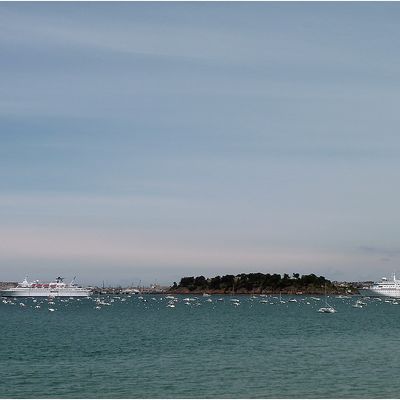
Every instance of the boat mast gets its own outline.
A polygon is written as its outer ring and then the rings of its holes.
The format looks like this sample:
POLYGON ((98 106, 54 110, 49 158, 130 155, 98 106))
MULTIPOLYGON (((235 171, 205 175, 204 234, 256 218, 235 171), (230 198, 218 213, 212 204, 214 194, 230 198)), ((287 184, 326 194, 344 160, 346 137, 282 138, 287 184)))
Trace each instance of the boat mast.
POLYGON ((326 285, 326 281, 325 283, 325 302, 327 307, 330 307, 327 301, 327 296, 326 285))

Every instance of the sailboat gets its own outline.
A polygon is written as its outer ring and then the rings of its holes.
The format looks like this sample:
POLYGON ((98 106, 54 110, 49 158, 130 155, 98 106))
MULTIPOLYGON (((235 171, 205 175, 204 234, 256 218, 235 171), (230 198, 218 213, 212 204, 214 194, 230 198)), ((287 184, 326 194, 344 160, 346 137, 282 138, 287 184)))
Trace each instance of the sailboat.
POLYGON ((279 303, 284 304, 287 302, 283 300, 282 299, 281 292, 280 290, 279 297, 279 303))
POLYGON ((329 305, 327 301, 326 287, 326 283, 325 286, 325 307, 321 307, 318 311, 318 312, 323 313, 333 313, 337 312, 335 308, 329 305))
MULTIPOLYGON (((235 298, 231 298, 230 301, 235 306, 240 306, 240 300, 235 298)), ((232 297, 234 296, 235 292, 234 284, 235 282, 233 281, 232 293, 232 297)))

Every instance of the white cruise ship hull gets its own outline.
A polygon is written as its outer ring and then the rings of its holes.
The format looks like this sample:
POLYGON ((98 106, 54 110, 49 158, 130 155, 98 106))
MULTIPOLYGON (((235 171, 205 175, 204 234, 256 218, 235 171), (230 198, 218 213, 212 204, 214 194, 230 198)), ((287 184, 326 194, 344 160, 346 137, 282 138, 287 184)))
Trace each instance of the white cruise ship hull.
POLYGON ((7 297, 85 297, 90 296, 91 292, 90 290, 78 288, 62 288, 58 289, 40 288, 13 288, 0 291, 0 296, 7 297))
POLYGON ((361 295, 367 297, 385 297, 400 298, 400 288, 379 288, 375 289, 372 287, 370 288, 358 289, 361 295))

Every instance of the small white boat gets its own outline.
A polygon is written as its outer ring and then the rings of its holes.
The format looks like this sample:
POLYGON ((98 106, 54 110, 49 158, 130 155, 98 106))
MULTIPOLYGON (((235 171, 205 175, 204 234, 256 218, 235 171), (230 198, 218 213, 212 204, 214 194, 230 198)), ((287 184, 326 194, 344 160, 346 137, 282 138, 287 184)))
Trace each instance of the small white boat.
POLYGON ((320 313, 335 313, 337 312, 335 308, 328 304, 327 299, 326 288, 326 284, 325 286, 325 307, 321 307, 318 311, 320 313))
POLYGON ((108 303, 103 300, 98 300, 95 302, 99 305, 102 305, 111 306, 111 303, 108 303))
POLYGON ((323 307, 318 310, 318 312, 323 313, 333 313, 338 312, 333 307, 329 306, 330 307, 323 307))

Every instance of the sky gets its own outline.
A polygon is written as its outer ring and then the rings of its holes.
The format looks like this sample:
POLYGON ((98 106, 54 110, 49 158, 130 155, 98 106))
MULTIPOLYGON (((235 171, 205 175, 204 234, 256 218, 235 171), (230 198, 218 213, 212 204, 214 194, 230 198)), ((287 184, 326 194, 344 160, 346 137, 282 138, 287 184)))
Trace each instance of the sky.
POLYGON ((400 4, 372 2, 306 3, 208 3, 124 3, 13 3, 1 2, 0 7, 0 281, 21 281, 23 277, 48 280, 60 275, 87 284, 171 284, 184 276, 213 276, 241 272, 318 274, 333 280, 375 280, 400 270, 400 143, 399 128, 400 80, 400 4))

